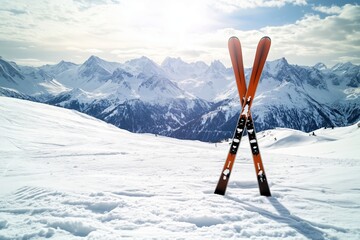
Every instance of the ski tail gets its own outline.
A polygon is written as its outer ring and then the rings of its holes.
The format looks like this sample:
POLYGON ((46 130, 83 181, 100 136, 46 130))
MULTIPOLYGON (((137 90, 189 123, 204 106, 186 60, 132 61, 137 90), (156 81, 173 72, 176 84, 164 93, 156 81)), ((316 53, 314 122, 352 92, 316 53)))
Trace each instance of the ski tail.
POLYGON ((257 178, 260 195, 265 196, 271 196, 271 194, 267 179, 267 178, 263 164, 261 155, 258 143, 255 129, 252 118, 251 113, 250 113, 247 120, 246 126, 248 134, 248 137, 252 154, 255 171, 257 178))
POLYGON ((226 160, 222 171, 219 179, 218 183, 214 192, 215 194, 224 195, 226 195, 225 194, 230 176, 232 167, 233 167, 234 162, 236 155, 229 153, 226 160))

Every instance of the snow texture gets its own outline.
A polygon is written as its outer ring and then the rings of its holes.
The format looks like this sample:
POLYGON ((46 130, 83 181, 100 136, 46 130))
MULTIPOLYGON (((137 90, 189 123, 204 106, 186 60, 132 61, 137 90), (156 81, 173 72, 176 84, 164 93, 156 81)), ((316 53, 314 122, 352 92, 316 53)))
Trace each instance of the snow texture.
POLYGON ((180 140, 146 134, 134 134, 75 111, 13 98, 0 97, 0 239, 220 239, 360 239, 360 174, 360 131, 357 125, 341 128, 316 130, 314 136, 298 131, 286 129, 275 129, 258 133, 262 155, 273 197, 263 197, 259 194, 248 143, 245 136, 240 148, 226 195, 220 196, 213 193, 229 147, 228 143, 213 144, 196 141, 180 140))

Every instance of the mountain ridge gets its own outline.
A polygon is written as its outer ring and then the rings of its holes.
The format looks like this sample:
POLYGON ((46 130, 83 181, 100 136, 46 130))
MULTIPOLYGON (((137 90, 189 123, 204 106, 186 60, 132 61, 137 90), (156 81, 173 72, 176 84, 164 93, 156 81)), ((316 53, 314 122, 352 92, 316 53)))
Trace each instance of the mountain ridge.
MULTIPOLYGON (((219 61, 214 61, 209 65, 203 62, 187 63, 180 58, 166 58, 161 65, 144 56, 124 63, 110 62, 95 56, 91 56, 82 64, 61 61, 57 64, 38 67, 19 66, 15 63, 0 59, 0 95, 32 100, 73 109, 86 113, 133 132, 150 132, 180 138, 195 139, 205 141, 219 141, 232 136, 232 132, 240 110, 238 95, 232 69, 226 67, 219 61)), ((276 127, 286 127, 306 131, 325 126, 343 126, 352 124, 360 118, 359 105, 360 67, 351 63, 337 64, 330 68, 321 63, 311 66, 301 66, 289 64, 285 57, 275 60, 266 62, 254 101, 253 112, 256 129, 263 130, 276 127)), ((245 68, 245 75, 248 80, 252 69, 245 68)))

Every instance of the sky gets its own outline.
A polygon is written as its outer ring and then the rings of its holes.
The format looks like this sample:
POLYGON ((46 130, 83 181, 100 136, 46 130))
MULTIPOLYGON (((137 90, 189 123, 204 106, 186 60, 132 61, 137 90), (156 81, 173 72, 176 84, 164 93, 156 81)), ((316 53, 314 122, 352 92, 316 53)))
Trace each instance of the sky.
POLYGON ((45 64, 54 64, 63 60, 81 64, 93 54, 109 61, 122 62, 142 56, 146 56, 159 64, 167 57, 179 57, 188 62, 203 61, 209 64, 215 60, 219 60, 229 67, 231 63, 227 47, 228 37, 237 36, 241 41, 245 66, 250 67, 253 62, 257 43, 262 36, 268 36, 273 40, 268 60, 273 60, 284 57, 292 64, 311 66, 319 62, 325 63, 329 67, 341 62, 350 62, 360 65, 360 6, 357 1, 333 0, 183 0, 66 0, 59 1, 48 0, 0 0, 0 57, 24 65, 39 66, 45 64))

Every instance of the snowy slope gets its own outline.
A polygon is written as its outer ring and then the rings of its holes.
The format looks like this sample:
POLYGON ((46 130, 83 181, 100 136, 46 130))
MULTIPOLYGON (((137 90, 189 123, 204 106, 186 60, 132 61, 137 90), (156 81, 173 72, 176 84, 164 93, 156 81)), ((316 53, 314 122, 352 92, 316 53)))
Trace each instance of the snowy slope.
MULTIPOLYGON (((266 142, 266 137, 261 140, 262 154, 273 196, 269 198, 259 196, 252 161, 249 154, 248 143, 244 140, 239 152, 226 196, 213 195, 213 191, 229 147, 227 143, 215 145, 193 141, 184 141, 145 134, 133 134, 78 112, 13 98, 0 97, 0 239, 196 239, 359 239, 360 192, 358 184, 360 180, 360 158, 357 150, 359 131, 353 127, 337 129, 330 133, 320 130, 316 132, 319 136, 347 141, 352 146, 354 158, 350 159, 340 157, 340 153, 349 154, 344 151, 341 144, 332 146, 332 150, 338 154, 305 156, 303 150, 295 155, 274 153, 277 147, 266 142)), ((302 135, 296 132, 282 133, 281 129, 273 131, 282 136, 302 135)), ((306 148, 317 144, 308 144, 300 138, 299 146, 306 148)), ((320 144, 331 141, 324 139, 320 144)))
POLYGON ((289 129, 275 129, 262 132, 259 133, 259 141, 263 146, 272 150, 272 152, 289 154, 293 155, 310 156, 333 157, 339 158, 358 159, 360 155, 360 148, 355 146, 360 143, 360 127, 356 124, 351 126, 338 128, 322 128, 310 133, 305 133, 300 131, 289 129))

